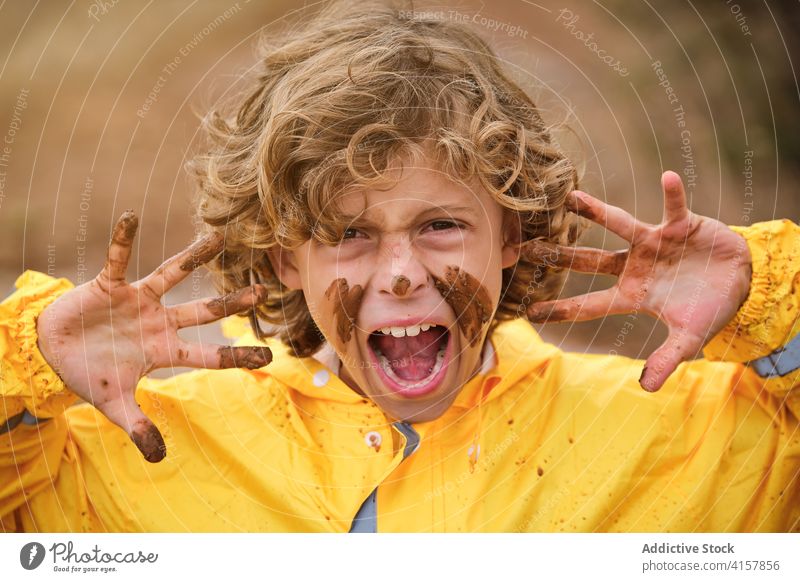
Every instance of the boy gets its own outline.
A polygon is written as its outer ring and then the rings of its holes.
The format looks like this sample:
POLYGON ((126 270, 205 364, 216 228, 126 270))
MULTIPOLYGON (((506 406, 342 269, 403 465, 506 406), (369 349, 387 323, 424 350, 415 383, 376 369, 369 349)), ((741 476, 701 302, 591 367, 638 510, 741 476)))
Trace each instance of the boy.
POLYGON ((406 19, 395 9, 333 5, 303 32, 266 51, 256 85, 230 118, 214 113, 206 122, 213 144, 192 166, 202 188, 198 207, 209 233, 143 279, 130 284, 124 279, 138 221, 127 211, 114 228, 106 265, 96 279, 73 290, 69 281, 26 270, 2 306, 4 434, 0 435, 0 518, 6 531, 793 531, 800 529, 798 398, 796 365, 776 352, 798 333, 799 228, 786 219, 737 229, 689 212, 679 176, 664 173, 664 221, 652 226, 577 190, 576 171, 555 145, 531 100, 503 74, 488 46, 458 23, 406 19), (660 318, 670 327, 669 340, 645 363, 615 356, 567 354, 541 341, 527 321, 576 320, 642 310, 660 318), (159 298, 195 268, 208 262, 224 296, 165 308, 159 298), (178 337, 177 329, 248 311, 253 334, 245 333, 239 317, 224 320, 228 335, 241 337, 234 347, 191 344, 178 337), (617 275, 614 288, 575 298, 552 300, 563 268, 617 275), (630 249, 614 252, 574 247, 579 216, 594 220, 629 241, 630 249), (153 369, 174 365, 203 368, 165 381, 144 377, 153 369), (709 360, 688 362, 704 345, 709 360), (88 403, 68 408, 78 395, 88 403))

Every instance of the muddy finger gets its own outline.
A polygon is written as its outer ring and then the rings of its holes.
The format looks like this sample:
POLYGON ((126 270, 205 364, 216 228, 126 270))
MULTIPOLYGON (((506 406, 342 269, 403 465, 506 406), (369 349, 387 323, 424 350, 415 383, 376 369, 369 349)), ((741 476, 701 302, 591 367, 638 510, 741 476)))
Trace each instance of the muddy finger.
POLYGON ((166 446, 160 432, 153 422, 142 412, 132 395, 120 399, 112 400, 96 407, 112 422, 124 430, 148 462, 155 463, 162 461, 166 455, 166 446))
POLYGON ((218 231, 201 237, 184 250, 163 262, 159 267, 139 282, 137 286, 146 286, 157 296, 161 296, 189 275, 194 270, 217 256, 224 249, 224 235, 218 231))
POLYGON ((233 291, 225 296, 208 299, 202 299, 189 302, 169 308, 175 315, 178 328, 201 325, 213 322, 230 315, 246 312, 265 302, 267 298, 267 288, 263 285, 258 284, 233 291))
POLYGON ((637 219, 624 209, 608 204, 584 192, 578 191, 572 191, 566 200, 566 206, 572 212, 599 224, 629 242, 633 242, 635 237, 640 233, 644 231, 647 225, 637 219))
POLYGON ((703 343, 702 339, 690 333, 685 329, 670 329, 668 337, 647 359, 642 371, 639 382, 643 389, 649 392, 659 391, 681 362, 691 359, 702 349, 703 343))
POLYGON ((538 302, 529 306, 526 312, 528 320, 534 323, 546 323, 570 321, 586 321, 624 312, 617 288, 610 288, 605 290, 584 294, 566 299, 538 302))
POLYGON ((209 369, 219 369, 236 368, 257 369, 268 365, 272 360, 272 352, 267 346, 228 346, 212 344, 200 344, 185 342, 181 342, 172 357, 172 361, 165 363, 167 365, 209 369))
POLYGON ((619 276, 624 269, 628 254, 628 250, 610 251, 588 247, 575 247, 565 246, 543 241, 532 240, 524 244, 521 249, 522 257, 536 264, 566 268, 576 272, 589 273, 601 273, 619 276))
POLYGON ((112 232, 111 240, 108 247, 106 261, 102 270, 98 277, 102 281, 108 284, 117 284, 125 281, 127 268, 131 254, 132 246, 138 226, 138 219, 133 210, 127 209, 117 221, 112 232))

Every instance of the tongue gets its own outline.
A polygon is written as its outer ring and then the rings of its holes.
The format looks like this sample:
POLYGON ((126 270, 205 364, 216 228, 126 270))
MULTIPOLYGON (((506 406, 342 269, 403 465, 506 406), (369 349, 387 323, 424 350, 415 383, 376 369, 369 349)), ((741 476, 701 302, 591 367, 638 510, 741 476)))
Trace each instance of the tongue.
POLYGON ((436 327, 426 331, 422 331, 416 336, 408 336, 397 338, 391 335, 378 334, 374 336, 376 345, 387 359, 395 374, 404 380, 413 381, 420 381, 429 375, 436 362, 436 356, 446 330, 441 327, 436 327))

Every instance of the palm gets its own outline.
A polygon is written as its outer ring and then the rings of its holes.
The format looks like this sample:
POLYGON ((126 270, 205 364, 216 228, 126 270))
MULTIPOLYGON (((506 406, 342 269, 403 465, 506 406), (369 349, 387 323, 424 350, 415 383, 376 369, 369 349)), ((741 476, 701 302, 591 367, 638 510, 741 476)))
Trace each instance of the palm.
POLYGON ((165 262, 156 271, 131 285, 124 279, 137 224, 136 216, 127 211, 117 223, 108 252, 106 266, 96 278, 67 292, 43 311, 38 317, 39 345, 43 355, 73 392, 96 407, 113 422, 126 431, 148 461, 160 461, 165 453, 163 440, 157 428, 139 409, 134 397, 136 387, 141 377, 153 370, 174 365, 205 368, 242 367, 259 367, 268 363, 271 357, 267 349, 208 345, 186 342, 178 336, 178 329, 215 321, 226 315, 251 309, 264 298, 264 286, 248 287, 221 298, 203 299, 169 307, 161 303, 162 295, 200 265, 211 259, 222 250, 223 241, 217 234, 205 237, 165 262))
POLYGON ((640 381, 645 389, 657 391, 680 362, 692 358, 735 314, 749 291, 750 257, 745 240, 719 221, 691 213, 688 209, 682 183, 676 174, 667 171, 663 178, 665 198, 664 219, 660 225, 650 225, 639 221, 623 210, 606 204, 582 192, 574 192, 568 202, 572 211, 602 224, 631 243, 629 249, 614 252, 587 248, 571 248, 537 242, 529 243, 523 251, 528 258, 583 272, 600 272, 618 276, 618 282, 612 288, 567 299, 536 303, 528 309, 527 316, 532 322, 589 320, 607 315, 643 311, 663 321, 669 329, 668 339, 648 358, 640 381))

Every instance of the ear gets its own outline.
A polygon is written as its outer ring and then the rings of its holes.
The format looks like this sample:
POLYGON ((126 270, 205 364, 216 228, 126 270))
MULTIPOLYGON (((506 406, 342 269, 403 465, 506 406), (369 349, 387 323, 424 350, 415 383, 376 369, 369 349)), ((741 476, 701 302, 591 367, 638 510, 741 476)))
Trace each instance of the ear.
POLYGON ((294 290, 302 289, 302 281, 300 276, 294 251, 285 248, 280 245, 274 245, 266 250, 267 256, 272 266, 274 272, 285 287, 294 290))
POLYGON ((521 251, 521 244, 522 236, 520 219, 518 214, 507 211, 504 212, 503 227, 503 244, 501 254, 502 269, 505 269, 513 266, 518 262, 521 251))

